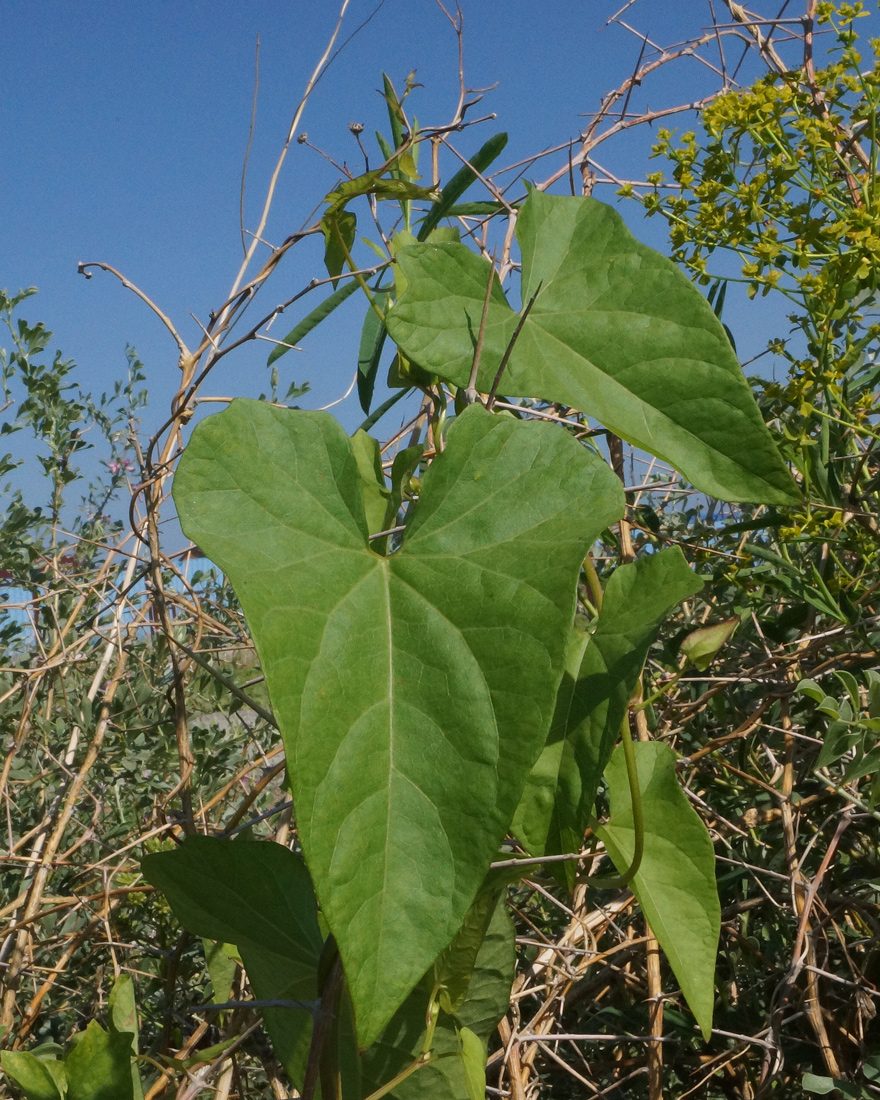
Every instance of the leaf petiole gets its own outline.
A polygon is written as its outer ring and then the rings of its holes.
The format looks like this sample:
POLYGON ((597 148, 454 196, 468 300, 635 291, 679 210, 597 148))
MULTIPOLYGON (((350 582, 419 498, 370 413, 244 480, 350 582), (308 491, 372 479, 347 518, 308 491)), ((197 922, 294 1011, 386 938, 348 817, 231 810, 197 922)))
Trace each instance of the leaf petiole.
POLYGON ((632 860, 625 872, 613 875, 595 876, 587 876, 585 880, 586 884, 601 888, 620 888, 628 885, 637 873, 641 865, 644 852, 644 840, 645 836, 643 806, 638 777, 638 772, 632 736, 628 718, 625 714, 621 726, 621 736, 625 760, 633 813, 634 847, 632 860))

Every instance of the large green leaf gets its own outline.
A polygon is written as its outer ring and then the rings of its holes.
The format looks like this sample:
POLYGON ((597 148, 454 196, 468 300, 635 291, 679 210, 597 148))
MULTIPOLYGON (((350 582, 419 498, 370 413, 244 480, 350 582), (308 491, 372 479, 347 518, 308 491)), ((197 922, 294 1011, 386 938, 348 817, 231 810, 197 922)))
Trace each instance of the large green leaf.
MULTIPOLYGON (((283 846, 267 842, 236 841, 197 836, 189 838, 176 850, 146 855, 141 864, 146 879, 163 891, 180 923, 193 934, 237 946, 256 999, 313 1002, 317 996, 317 969, 323 942, 317 919, 317 907, 309 876, 301 859, 283 846)), ((263 1017, 277 1056, 293 1080, 301 1082, 312 1030, 311 1012, 289 1008, 264 1008, 263 1017)))
POLYGON ((559 691, 553 722, 544 750, 530 773, 512 828, 526 848, 537 855, 579 851, 592 809, 598 785, 620 731, 621 724, 649 650, 664 618, 675 605, 702 589, 703 581, 690 570, 679 548, 671 548, 617 568, 607 584, 603 606, 591 635, 576 628, 572 633, 563 679, 559 691))
MULTIPOLYGON (((515 966, 515 932, 503 897, 495 903, 488 926, 475 957, 467 996, 454 1016, 441 1012, 432 1043, 434 1060, 411 1075, 389 1094, 394 1100, 470 1100, 478 1046, 483 1068, 485 1064, 488 1039, 507 1010, 515 966), (462 1042, 460 1034, 465 1027, 470 1033, 462 1042)), ((364 1093, 379 1088, 409 1066, 422 1050, 426 1026, 426 1012, 434 981, 433 973, 429 972, 394 1016, 376 1044, 363 1055, 364 1093)))
POLYGON ((602 460, 556 428, 491 415, 474 405, 453 423, 445 451, 428 469, 403 548, 388 558, 373 552, 368 542, 359 475, 348 437, 332 417, 240 400, 197 427, 175 479, 175 497, 183 528, 227 574, 235 587, 257 647, 287 752, 299 833, 321 906, 339 945, 355 1006, 360 1043, 369 1045, 461 925, 513 813, 550 723, 573 612, 577 571, 588 546, 622 511, 621 487, 602 460))
MULTIPOLYGON (((720 909, 714 871, 714 851, 707 829, 687 799, 675 774, 675 753, 663 743, 651 742, 635 744, 645 821, 644 853, 640 867, 630 885, 666 956, 706 1040, 711 1034, 714 997, 714 968, 720 929, 720 909)), ((618 870, 622 872, 630 866, 634 849, 634 834, 630 794, 622 748, 612 755, 606 772, 611 808, 610 822, 597 830, 618 870)))
MULTIPOLYGON (((502 382, 503 393, 562 402, 593 416, 633 444, 673 464, 701 490, 726 500, 784 503, 798 499, 796 488, 763 422, 723 328, 702 295, 672 262, 635 240, 615 211, 594 199, 552 196, 533 191, 521 211, 516 227, 522 255, 522 301, 538 296, 517 340, 502 382)), ((385 318, 390 335, 409 359, 461 387, 468 383, 485 299, 490 264, 461 244, 424 244, 402 251, 397 258, 408 282, 407 291, 385 318)), ((478 386, 487 392, 518 321, 496 280, 487 317, 478 386)))

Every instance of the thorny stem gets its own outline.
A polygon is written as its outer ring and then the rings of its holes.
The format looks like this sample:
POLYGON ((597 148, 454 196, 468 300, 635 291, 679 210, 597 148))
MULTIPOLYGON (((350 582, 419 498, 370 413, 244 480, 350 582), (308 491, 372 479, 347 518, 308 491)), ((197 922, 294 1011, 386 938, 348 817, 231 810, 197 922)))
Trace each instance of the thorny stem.
POLYGON ((310 78, 292 119, 287 136, 278 159, 270 181, 260 220, 244 258, 228 298, 233 299, 241 285, 243 279, 265 230, 281 171, 292 140, 300 124, 307 103, 313 90, 330 60, 332 51, 339 34, 350 0, 343 0, 335 26, 327 45, 310 78))

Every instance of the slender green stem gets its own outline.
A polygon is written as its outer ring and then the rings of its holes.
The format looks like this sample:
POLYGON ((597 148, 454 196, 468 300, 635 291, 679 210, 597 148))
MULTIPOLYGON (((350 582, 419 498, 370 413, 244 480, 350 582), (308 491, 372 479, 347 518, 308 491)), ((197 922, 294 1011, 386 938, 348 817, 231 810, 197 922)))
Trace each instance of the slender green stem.
POLYGON ((603 605, 604 595, 601 583, 591 557, 588 553, 583 562, 583 567, 596 611, 600 613, 603 605))
POLYGON ((368 1096, 365 1100, 379 1100, 398 1087, 404 1081, 419 1069, 428 1064, 433 1060, 432 1056, 419 1055, 417 1059, 397 1075, 368 1096))
POLYGON ((365 1100, 380 1100, 415 1072, 433 1060, 433 1041, 439 1014, 439 998, 440 986, 435 986, 430 999, 426 1016, 426 1029, 421 1051, 419 1055, 413 1062, 397 1075, 368 1096, 365 1100))
POLYGON ((639 784, 637 764, 628 716, 624 716, 621 727, 621 732, 632 806, 634 835, 634 850, 630 866, 622 874, 603 876, 589 876, 586 880, 587 884, 604 888, 620 888, 628 885, 640 868, 644 852, 644 827, 643 806, 639 784))
POLYGON ((664 683, 646 699, 643 700, 633 707, 634 710, 642 711, 658 699, 665 695, 675 687, 686 669, 686 664, 682 668, 678 669, 672 677, 664 683))

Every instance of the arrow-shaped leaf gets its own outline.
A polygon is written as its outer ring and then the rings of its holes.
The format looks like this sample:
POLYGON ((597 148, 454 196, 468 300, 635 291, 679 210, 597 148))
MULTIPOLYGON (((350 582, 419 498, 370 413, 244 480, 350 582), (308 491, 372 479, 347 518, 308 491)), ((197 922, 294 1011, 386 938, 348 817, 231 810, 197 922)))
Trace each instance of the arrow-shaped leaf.
POLYGON ((368 1046, 460 926, 513 815, 524 782, 549 728, 573 612, 577 572, 588 546, 622 511, 621 487, 601 459, 555 428, 490 415, 475 405, 453 423, 445 451, 428 470, 404 546, 389 558, 374 553, 368 542, 359 476, 349 440, 333 417, 240 400, 197 427, 175 479, 175 497, 184 530, 225 570, 235 588, 257 646, 287 751, 299 834, 323 911, 339 945, 356 1012, 359 1041, 368 1046))
MULTIPOLYGON (((683 792, 675 773, 675 755, 669 747, 656 741, 635 744, 645 824, 644 852, 640 867, 630 885, 653 932, 668 959, 684 995, 706 1039, 711 1034, 714 997, 714 969, 720 929, 720 911, 714 869, 714 851, 708 831, 683 792)), ((634 836, 631 799, 622 748, 613 754, 606 772, 611 808, 610 823, 597 830, 618 870, 624 872, 631 862, 634 849, 634 836)))
MULTIPOLYGON (((635 240, 617 213, 597 200, 546 195, 533 191, 521 211, 516 227, 522 255, 522 302, 540 291, 513 349, 502 383, 503 393, 559 401, 593 416, 629 442, 671 463, 699 488, 725 500, 789 503, 798 498, 797 490, 770 437, 721 324, 702 295, 671 261, 635 240)), ((409 288, 386 318, 389 333, 405 355, 426 370, 462 386, 468 385, 483 309, 490 264, 461 244, 425 244, 402 251, 397 258, 409 288)), ((487 314, 478 386, 488 392, 518 321, 496 280, 487 314)))
POLYGON ((591 635, 579 630, 573 631, 551 730, 545 748, 531 772, 512 829, 527 849, 537 855, 579 851, 592 809, 599 782, 619 735, 622 721, 648 653, 663 620, 673 607, 702 588, 704 582, 689 568, 679 548, 671 548, 616 568, 606 587, 603 606, 591 635))

